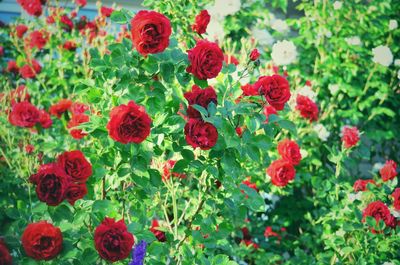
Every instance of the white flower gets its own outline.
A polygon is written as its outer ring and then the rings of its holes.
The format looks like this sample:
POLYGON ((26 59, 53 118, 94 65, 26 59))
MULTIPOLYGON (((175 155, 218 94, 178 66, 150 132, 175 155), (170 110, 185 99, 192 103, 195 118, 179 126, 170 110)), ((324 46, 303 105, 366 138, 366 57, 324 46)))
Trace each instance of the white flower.
POLYGON ((400 211, 399 211, 395 209, 391 209, 391 212, 394 217, 399 218, 400 216, 400 211))
POLYGON ((241 7, 241 0, 216 0, 213 6, 208 9, 209 13, 218 17, 224 17, 228 15, 232 15, 239 11, 241 7))
POLYGON ((342 237, 346 234, 344 230, 342 229, 340 229, 336 231, 335 234, 340 237, 342 237))
POLYGON ((360 37, 356 36, 351 37, 345 38, 345 42, 346 41, 348 45, 360 46, 362 44, 361 41, 360 37))
POLYGON ((361 202, 362 196, 362 192, 357 192, 356 194, 352 193, 350 193, 348 194, 348 198, 350 202, 354 202, 356 200, 360 200, 361 202))
POLYGON ((378 172, 384 165, 383 163, 378 162, 374 164, 372 170, 374 172, 378 172))
POLYGON ((283 33, 289 31, 289 27, 285 21, 281 19, 273 19, 271 22, 271 28, 281 33, 283 33))
POLYGON ((261 216, 261 220, 263 221, 267 221, 269 219, 268 215, 267 215, 263 213, 261 216))
POLYGON ((394 62, 395 67, 396 66, 400 66, 400 59, 395 59, 394 62))
POLYGON ((266 30, 262 30, 257 28, 253 28, 251 33, 254 38, 255 39, 256 39, 259 45, 264 46, 271 46, 274 42, 275 41, 271 34, 266 30))
POLYGON ((389 21, 389 30, 393 30, 398 28, 398 23, 397 21, 392 19, 392 20, 389 21))
POLYGON ((373 54, 373 61, 376 63, 378 63, 384 66, 389 66, 393 61, 393 55, 389 47, 381 45, 372 50, 373 54))
POLYGON ((313 126, 313 130, 317 133, 318 137, 323 141, 327 141, 328 137, 330 136, 330 132, 327 130, 325 126, 319 123, 313 126))
POLYGON ((395 265, 395 263, 391 262, 385 262, 381 265, 395 265))
POLYGON ((400 79, 400 70, 398 70, 397 75, 398 79, 400 79))
POLYGON ((288 65, 292 63, 296 60, 297 55, 297 51, 296 47, 292 41, 282 40, 284 41, 279 41, 274 44, 272 48, 272 51, 271 56, 274 63, 279 66, 282 65, 288 65))
POLYGON ((333 4, 333 8, 336 10, 338 10, 342 8, 342 2, 340 1, 335 1, 333 4))
POLYGON ((329 84, 328 88, 331 94, 334 95, 339 91, 339 85, 337 84, 329 84))
POLYGON ((218 21, 220 20, 215 19, 215 17, 211 17, 210 23, 208 24, 207 29, 206 37, 208 40, 215 41, 222 41, 225 35, 223 25, 223 21, 218 21))
POLYGON ((297 94, 298 94, 309 97, 309 98, 315 102, 316 100, 317 95, 315 91, 313 91, 311 87, 306 85, 301 88, 297 90, 297 94))
POLYGON ((328 39, 329 38, 332 36, 332 32, 331 31, 327 31, 326 33, 325 31, 325 35, 328 39))

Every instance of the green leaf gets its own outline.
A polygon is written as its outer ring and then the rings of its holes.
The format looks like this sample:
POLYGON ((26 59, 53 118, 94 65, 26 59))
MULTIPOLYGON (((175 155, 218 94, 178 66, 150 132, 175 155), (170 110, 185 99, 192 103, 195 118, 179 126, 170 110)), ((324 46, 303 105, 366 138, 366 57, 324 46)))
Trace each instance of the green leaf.
POLYGON ((242 184, 240 184, 240 187, 245 193, 248 197, 245 201, 245 204, 252 210, 258 212, 264 212, 265 210, 265 203, 263 197, 255 190, 251 188, 246 185, 242 184))
POLYGON ((112 22, 114 22, 118 24, 124 24, 128 23, 129 19, 129 18, 124 10, 119 11, 117 10, 116 10, 112 12, 111 17, 110 17, 112 22))

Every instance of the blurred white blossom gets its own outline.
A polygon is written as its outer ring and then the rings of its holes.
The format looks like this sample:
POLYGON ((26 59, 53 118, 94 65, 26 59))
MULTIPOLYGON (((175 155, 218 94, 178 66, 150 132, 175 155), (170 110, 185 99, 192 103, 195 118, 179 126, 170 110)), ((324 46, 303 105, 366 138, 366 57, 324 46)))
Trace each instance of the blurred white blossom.
POLYGON ((373 61, 376 63, 378 63, 384 66, 389 66, 393 61, 393 55, 389 47, 381 45, 372 50, 373 54, 373 61))
POLYGON ((279 41, 277 42, 273 45, 272 50, 271 56, 274 63, 279 66, 282 65, 288 65, 292 63, 296 60, 297 56, 297 51, 296 47, 292 41, 282 40, 284 41, 279 41))
POLYGON ((398 79, 400 79, 400 70, 398 70, 397 75, 398 79))
POLYGON ((338 10, 342 8, 342 4, 344 4, 340 1, 335 1, 333 4, 333 8, 336 10, 338 10))
POLYGON ((351 37, 345 38, 345 42, 346 41, 348 45, 360 46, 362 44, 361 41, 360 37, 356 36, 351 37))
POLYGON ((327 141, 328 137, 330 136, 330 132, 327 130, 325 126, 319 123, 313 126, 313 130, 317 133, 318 137, 323 141, 327 141))
POLYGON ((383 163, 378 162, 374 164, 372 170, 374 172, 378 172, 384 165, 383 163))
POLYGON ((241 7, 241 0, 216 0, 213 6, 209 7, 208 10, 211 15, 211 16, 215 16, 219 18, 224 17, 228 15, 232 15, 239 11, 241 7))
POLYGON ((395 67, 396 66, 400 66, 400 59, 395 59, 394 62, 395 67))
POLYGON ((207 27, 207 31, 206 35, 205 35, 208 40, 215 41, 222 41, 225 35, 223 25, 223 21, 220 21, 216 19, 212 15, 210 22, 207 27))
POLYGON ((335 95, 339 90, 339 85, 337 84, 329 84, 328 87, 329 90, 332 95, 335 95))
POLYGON ((389 21, 389 30, 393 30, 398 28, 398 23, 397 21, 392 19, 392 20, 389 21))
POLYGON ((297 90, 297 94, 298 94, 309 97, 311 100, 315 101, 317 96, 316 92, 312 90, 313 89, 309 86, 306 85, 301 88, 297 90))
POLYGON ((255 39, 256 39, 259 45, 264 46, 271 46, 274 42, 275 41, 271 34, 265 29, 263 29, 253 28, 251 33, 254 38, 255 39))
POLYGON ((289 31, 289 27, 285 21, 281 19, 272 19, 270 23, 272 29, 273 29, 281 33, 285 33, 285 32, 289 31))
POLYGON ((348 194, 348 198, 350 202, 354 202, 355 200, 359 200, 361 201, 362 196, 362 192, 356 192, 358 193, 353 194, 355 193, 350 193, 348 194))

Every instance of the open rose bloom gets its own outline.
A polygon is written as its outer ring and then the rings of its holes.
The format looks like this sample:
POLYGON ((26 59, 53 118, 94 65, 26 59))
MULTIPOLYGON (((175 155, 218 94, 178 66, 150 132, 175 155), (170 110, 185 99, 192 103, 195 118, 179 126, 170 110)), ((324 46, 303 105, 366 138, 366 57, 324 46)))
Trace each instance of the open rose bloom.
POLYGON ((192 265, 231 265, 400 264, 400 168, 400 31, 399 26, 400 0, 341 1, 169 0, 96 1, 92 0, 0 0, 0 265, 26 264, 71 265, 113 264, 118 265, 192 265))

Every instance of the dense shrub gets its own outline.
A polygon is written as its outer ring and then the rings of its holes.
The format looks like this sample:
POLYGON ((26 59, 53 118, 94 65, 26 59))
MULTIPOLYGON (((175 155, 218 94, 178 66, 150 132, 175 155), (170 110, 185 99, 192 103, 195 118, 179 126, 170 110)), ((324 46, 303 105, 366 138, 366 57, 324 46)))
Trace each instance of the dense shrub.
POLYGON ((0 264, 51 264, 215 264, 400 264, 400 190, 398 186, 400 86, 400 30, 397 25, 400 3, 392 0, 348 1, 280 1, 242 0, 190 1, 186 0, 144 1, 145 10, 134 12, 119 7, 98 4, 98 15, 92 20, 78 13, 87 1, 76 0, 66 6, 58 1, 20 1, 19 5, 30 15, 29 19, 20 18, 0 29, 0 65, 2 69, 0 103, 0 164, 2 180, 0 192, 0 264))

